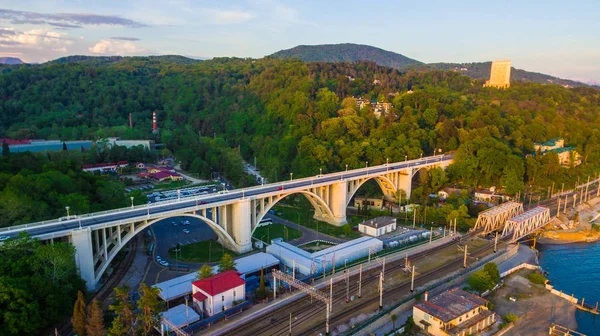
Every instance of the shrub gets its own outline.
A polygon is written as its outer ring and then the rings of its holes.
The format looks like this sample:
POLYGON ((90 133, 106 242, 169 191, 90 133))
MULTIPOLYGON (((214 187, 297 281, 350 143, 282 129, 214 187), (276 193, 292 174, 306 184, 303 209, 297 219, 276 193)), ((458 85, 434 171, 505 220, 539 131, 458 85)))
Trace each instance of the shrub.
POLYGON ((542 274, 538 272, 536 272, 529 274, 527 277, 531 283, 537 284, 544 285, 546 281, 546 279, 542 274))

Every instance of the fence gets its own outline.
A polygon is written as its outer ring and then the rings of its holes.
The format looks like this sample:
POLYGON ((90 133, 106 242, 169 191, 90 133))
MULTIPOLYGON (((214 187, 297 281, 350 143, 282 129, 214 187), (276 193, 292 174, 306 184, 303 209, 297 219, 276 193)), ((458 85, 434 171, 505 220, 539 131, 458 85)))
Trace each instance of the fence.
POLYGON ((522 269, 537 270, 541 270, 541 267, 536 265, 532 265, 527 263, 522 263, 500 274, 500 277, 503 278, 506 276, 522 269))

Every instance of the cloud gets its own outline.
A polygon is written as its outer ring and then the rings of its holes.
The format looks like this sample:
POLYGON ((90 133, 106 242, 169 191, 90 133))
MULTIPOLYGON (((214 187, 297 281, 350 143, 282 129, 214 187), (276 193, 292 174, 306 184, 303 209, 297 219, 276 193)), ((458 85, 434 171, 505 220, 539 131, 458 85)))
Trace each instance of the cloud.
POLYGON ((127 41, 121 41, 101 40, 94 45, 88 48, 89 51, 96 54, 122 55, 134 55, 143 53, 147 53, 146 49, 138 47, 134 43, 127 41))
POLYGON ((19 46, 27 48, 49 48, 66 51, 66 47, 73 44, 73 39, 68 38, 66 34, 46 29, 35 29, 24 32, 17 31, 13 28, 0 28, 0 46, 19 46))
POLYGON ((245 22, 251 19, 253 16, 251 13, 242 11, 230 10, 212 10, 216 21, 215 22, 219 24, 236 24, 245 22))
POLYGON ((132 41, 140 41, 140 39, 135 37, 110 37, 110 39, 115 40, 132 41))
POLYGON ((12 10, 8 9, 0 9, 0 19, 8 20, 13 24, 47 24, 64 28, 80 28, 83 26, 91 26, 104 25, 119 26, 131 28, 137 28, 146 27, 147 25, 136 21, 116 16, 79 13, 58 13, 54 14, 12 10))

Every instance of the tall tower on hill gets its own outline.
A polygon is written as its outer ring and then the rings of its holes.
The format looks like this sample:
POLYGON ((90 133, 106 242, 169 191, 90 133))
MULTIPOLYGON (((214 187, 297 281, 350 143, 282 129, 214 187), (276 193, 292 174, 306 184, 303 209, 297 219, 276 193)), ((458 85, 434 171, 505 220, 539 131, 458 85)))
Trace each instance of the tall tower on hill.
POLYGON ((509 88, 510 84, 511 60, 501 60, 499 61, 493 61, 491 67, 490 80, 486 81, 483 87, 509 88))

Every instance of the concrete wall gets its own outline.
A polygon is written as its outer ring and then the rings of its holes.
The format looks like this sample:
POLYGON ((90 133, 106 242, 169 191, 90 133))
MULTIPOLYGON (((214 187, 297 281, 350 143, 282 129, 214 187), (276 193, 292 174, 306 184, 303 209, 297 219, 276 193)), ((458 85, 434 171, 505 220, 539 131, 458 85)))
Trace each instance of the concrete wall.
POLYGON ((503 278, 506 276, 522 269, 537 270, 541 270, 541 267, 536 265, 532 265, 527 263, 522 263, 500 274, 500 277, 503 278))
POLYGON ((579 300, 572 295, 569 295, 560 291, 556 290, 552 285, 546 284, 546 286, 545 286, 550 292, 550 293, 565 299, 574 304, 578 304, 578 302, 579 300))

